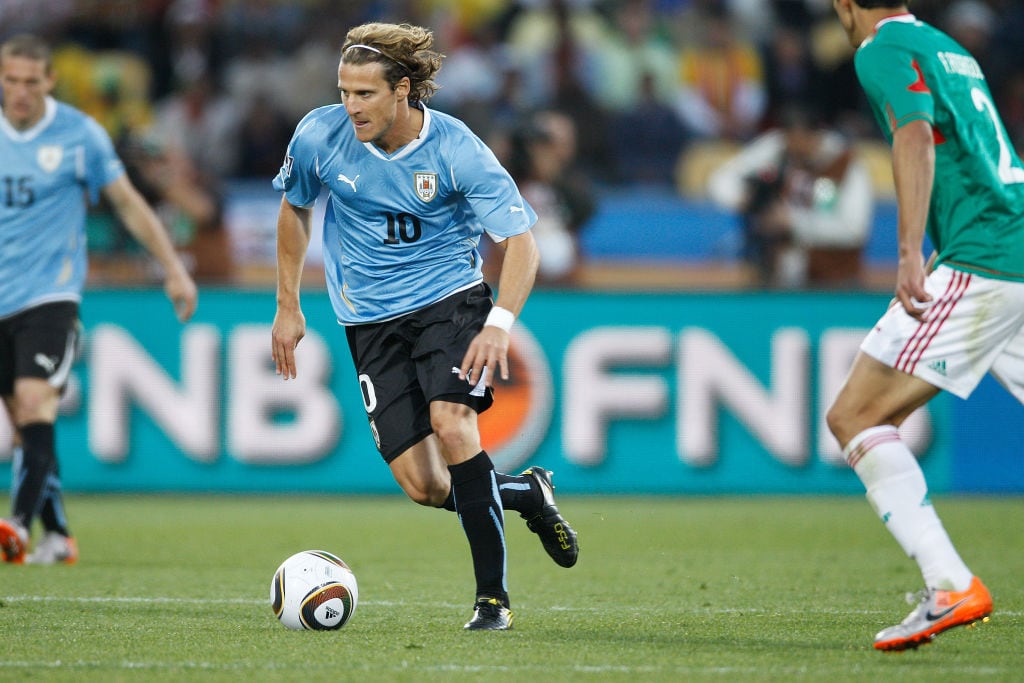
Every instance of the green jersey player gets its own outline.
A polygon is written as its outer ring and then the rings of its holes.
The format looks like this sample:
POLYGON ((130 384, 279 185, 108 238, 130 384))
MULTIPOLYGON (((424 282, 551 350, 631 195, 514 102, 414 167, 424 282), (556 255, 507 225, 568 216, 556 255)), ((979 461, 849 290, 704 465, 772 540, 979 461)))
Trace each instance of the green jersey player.
POLYGON ((986 620, 993 607, 990 593, 959 556, 929 500, 926 482, 913 454, 901 440, 897 428, 915 410, 943 390, 967 398, 987 371, 1024 403, 1024 166, 1013 150, 976 59, 950 37, 909 14, 906 3, 889 0, 833 0, 834 8, 856 51, 856 72, 883 131, 890 141, 898 206, 898 269, 894 303, 865 339, 844 386, 826 416, 847 460, 866 487, 869 501, 906 553, 918 563, 926 585, 919 604, 901 624, 882 630, 874 639, 877 650, 899 650, 917 647, 950 628, 986 620), (922 245, 926 230, 936 250, 926 265, 922 245))

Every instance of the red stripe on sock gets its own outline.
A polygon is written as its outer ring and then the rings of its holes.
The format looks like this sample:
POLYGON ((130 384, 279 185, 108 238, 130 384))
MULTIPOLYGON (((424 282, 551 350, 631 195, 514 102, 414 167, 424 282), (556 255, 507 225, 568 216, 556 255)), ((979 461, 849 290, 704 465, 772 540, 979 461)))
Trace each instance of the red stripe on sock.
POLYGON ((850 467, 855 467, 866 454, 876 447, 885 443, 895 442, 900 440, 899 432, 893 430, 871 435, 860 442, 847 456, 847 461, 850 467))

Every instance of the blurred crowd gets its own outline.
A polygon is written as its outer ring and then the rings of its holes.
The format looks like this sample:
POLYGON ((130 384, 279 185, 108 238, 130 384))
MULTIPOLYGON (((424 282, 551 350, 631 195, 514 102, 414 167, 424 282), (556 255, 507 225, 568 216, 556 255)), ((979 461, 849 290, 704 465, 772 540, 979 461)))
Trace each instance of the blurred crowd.
MULTIPOLYGON (((827 0, 303 0, 0 0, 0 40, 25 30, 42 35, 53 43, 59 82, 57 96, 95 116, 112 134, 136 182, 160 209, 177 242, 189 251, 200 280, 231 279, 231 252, 223 227, 223 192, 227 181, 248 178, 271 180, 297 121, 311 108, 338 101, 335 78, 340 46, 349 27, 368 21, 408 22, 433 27, 437 48, 447 56, 431 106, 462 118, 493 147, 536 203, 552 239, 549 281, 569 281, 578 247, 574 241, 594 209, 599 188, 653 183, 678 188, 685 155, 711 141, 742 145, 783 124, 783 113, 796 104, 814 112, 824 127, 851 139, 878 138, 853 71, 852 52, 827 0)), ((982 64, 1018 150, 1024 148, 1024 4, 1016 0, 913 0, 912 11, 955 36, 982 64)), ((131 249, 117 227, 104 224, 99 214, 94 249, 131 249)))

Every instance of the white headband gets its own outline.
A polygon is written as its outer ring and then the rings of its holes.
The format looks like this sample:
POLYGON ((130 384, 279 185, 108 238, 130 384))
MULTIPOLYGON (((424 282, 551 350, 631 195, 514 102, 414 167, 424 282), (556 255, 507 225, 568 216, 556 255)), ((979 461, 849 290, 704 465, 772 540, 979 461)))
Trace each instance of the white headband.
POLYGON ((385 53, 378 48, 364 44, 352 44, 343 50, 343 54, 355 48, 361 48, 381 55, 398 65, 408 73, 409 69, 405 64, 385 53))

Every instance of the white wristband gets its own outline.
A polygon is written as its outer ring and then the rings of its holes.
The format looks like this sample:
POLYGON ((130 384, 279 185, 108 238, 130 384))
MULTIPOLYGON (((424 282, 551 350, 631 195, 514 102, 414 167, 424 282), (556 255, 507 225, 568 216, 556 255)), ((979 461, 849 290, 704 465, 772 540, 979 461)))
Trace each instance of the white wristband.
POLYGON ((515 320, 515 315, 510 311, 502 307, 494 306, 490 311, 484 325, 497 327, 508 333, 510 330, 515 320))

